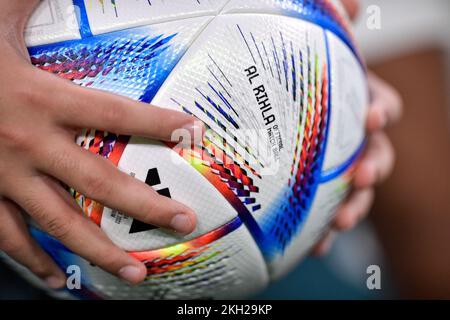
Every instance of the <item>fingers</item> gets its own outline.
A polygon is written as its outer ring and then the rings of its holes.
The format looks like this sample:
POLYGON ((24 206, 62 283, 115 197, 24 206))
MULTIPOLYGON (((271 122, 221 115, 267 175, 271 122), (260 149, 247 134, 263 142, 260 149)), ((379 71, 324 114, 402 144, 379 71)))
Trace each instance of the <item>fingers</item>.
POLYGON ((367 122, 367 127, 370 133, 381 129, 399 120, 402 114, 402 99, 395 89, 373 73, 369 73, 369 85, 372 99, 367 122))
POLYGON ((357 225, 368 213, 373 203, 374 199, 374 189, 365 189, 363 190, 355 191, 350 197, 345 204, 344 203, 338 211, 332 227, 338 231, 346 231, 351 229, 357 225))
MULTIPOLYGON (((338 210, 335 218, 331 227, 333 231, 347 231, 357 225, 369 212, 374 200, 374 194, 373 185, 385 179, 389 174, 392 169, 394 161, 394 155, 392 147, 388 139, 385 134, 381 132, 372 134, 365 154, 355 174, 354 183, 355 190, 350 195, 346 201, 338 210)), ((318 243, 312 252, 313 255, 320 256, 324 255, 329 249, 332 243, 334 236, 328 235, 318 243)))
POLYGON ((73 205, 69 205, 59 194, 63 190, 56 190, 60 187, 50 179, 37 176, 18 181, 11 186, 12 194, 16 195, 15 200, 36 222, 44 231, 58 240, 74 252, 108 272, 112 273, 133 284, 141 282, 145 278, 146 270, 144 265, 114 245, 111 241, 95 224, 84 218, 80 210, 75 210, 73 205))
POLYGON ((172 135, 175 130, 183 129, 187 131, 194 142, 201 142, 205 130, 203 124, 191 116, 183 113, 161 108, 144 103, 98 90, 84 88, 70 84, 61 81, 57 83, 64 86, 60 98, 63 102, 64 112, 57 112, 60 118, 61 124, 75 127, 80 129, 89 128, 127 135, 141 136, 166 141, 172 141, 172 135))
POLYGON ((355 174, 354 181, 354 187, 358 189, 363 189, 384 181, 389 175, 394 167, 395 155, 393 147, 385 133, 380 131, 373 134, 370 136, 367 149, 355 174))
POLYGON ((49 143, 49 150, 39 158, 48 160, 39 164, 42 171, 62 181, 84 195, 106 206, 127 214, 145 223, 173 230, 184 235, 194 231, 196 224, 196 218, 194 212, 186 206, 176 201, 158 194, 154 189, 142 182, 120 171, 107 160, 79 147, 72 142, 58 140, 53 143, 49 143))
MULTIPOLYGON (((374 200, 374 193, 373 186, 377 183, 381 182, 391 173, 394 163, 394 153, 392 145, 386 135, 381 131, 372 134, 368 142, 367 150, 362 158, 355 175, 353 184, 355 189, 345 203, 339 209, 331 227, 333 231, 346 231, 353 228, 357 224, 368 214, 374 200)), ((312 252, 313 255, 320 256, 324 255, 329 249, 332 243, 334 234, 326 236, 318 243, 312 252)))
POLYGON ((356 17, 360 9, 360 4, 358 0, 341 0, 341 1, 351 20, 354 20, 356 17))
POLYGON ((33 273, 40 278, 51 288, 55 289, 63 287, 66 283, 65 276, 49 256, 38 245, 32 238, 29 233, 26 224, 21 215, 19 209, 13 204, 6 200, 0 200, 0 250, 4 251, 8 256, 17 262, 26 267, 33 273))

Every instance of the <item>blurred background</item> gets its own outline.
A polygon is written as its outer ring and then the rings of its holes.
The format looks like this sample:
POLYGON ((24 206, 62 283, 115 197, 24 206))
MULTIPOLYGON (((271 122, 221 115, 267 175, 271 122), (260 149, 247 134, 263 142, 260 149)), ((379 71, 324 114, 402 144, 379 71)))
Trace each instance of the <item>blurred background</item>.
MULTIPOLYGON (((368 299, 391 298, 450 298, 450 87, 450 0, 362 0, 362 10, 356 24, 356 34, 371 69, 398 89, 404 99, 404 117, 402 122, 388 130, 397 152, 397 163, 393 176, 377 189, 377 199, 369 219, 352 231, 339 236, 330 253, 324 258, 309 258, 287 277, 271 285, 266 291, 255 298, 284 299, 368 299), (381 290, 369 291, 366 284, 367 277, 366 270, 369 265, 379 265, 382 271, 381 290), (367 27, 370 8, 375 5, 381 9, 381 29, 371 29, 367 27)), ((0 273, 7 276, 0 278, 0 298, 46 298, 43 294, 31 288, 12 273, 0 265, 0 273)))
POLYGON ((386 183, 378 187, 376 202, 369 219, 351 232, 339 236, 328 256, 320 259, 310 258, 286 278, 274 284, 258 298, 289 299, 355 299, 402 298, 450 298, 450 18, 450 0, 361 0, 362 8, 356 23, 356 35, 371 69, 394 86, 402 95, 404 103, 404 116, 401 122, 388 130, 397 152, 397 161, 394 173, 386 183), (381 266, 381 290, 369 291, 366 284, 368 276, 366 270, 369 265, 381 266), (374 5, 380 9, 381 19, 380 30, 367 27, 368 17, 374 10, 374 5))

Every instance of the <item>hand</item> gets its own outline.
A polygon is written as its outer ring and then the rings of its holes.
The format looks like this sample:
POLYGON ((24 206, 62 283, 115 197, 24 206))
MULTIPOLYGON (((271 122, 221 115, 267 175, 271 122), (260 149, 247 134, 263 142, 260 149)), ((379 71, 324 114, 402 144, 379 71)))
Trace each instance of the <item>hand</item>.
POLYGON ((135 135, 168 141, 175 129, 184 128, 192 133, 200 129, 191 116, 159 108, 96 90, 82 88, 31 66, 23 38, 23 32, 28 18, 39 1, 18 1, 0 0, 0 40, 2 44, 0 51, 0 163, 0 249, 17 262, 27 267, 51 287, 58 288, 65 285, 65 275, 31 237, 21 213, 25 211, 44 230, 82 257, 107 271, 131 283, 138 283, 146 277, 146 266, 114 245, 108 237, 93 223, 86 218, 72 197, 59 185, 59 180, 92 199, 147 223, 176 231, 182 234, 192 233, 196 224, 196 218, 192 210, 180 203, 159 195, 150 187, 115 168, 108 160, 84 150, 75 144, 75 138, 80 129, 91 128, 127 135, 135 135))
MULTIPOLYGON (((402 111, 402 103, 399 94, 388 84, 373 74, 369 73, 369 87, 372 99, 366 126, 368 134, 368 144, 365 152, 355 173, 353 185, 353 190, 344 204, 339 208, 330 230, 324 237, 315 247, 312 252, 313 256, 323 256, 329 249, 337 232, 351 229, 367 215, 373 203, 374 197, 374 189, 375 185, 385 180, 391 173, 394 163, 395 156, 393 148, 387 136, 383 131, 388 125, 393 123, 400 118, 402 111)), ((358 11, 358 2, 355 0, 342 0, 342 1, 349 14, 353 19, 358 11)))

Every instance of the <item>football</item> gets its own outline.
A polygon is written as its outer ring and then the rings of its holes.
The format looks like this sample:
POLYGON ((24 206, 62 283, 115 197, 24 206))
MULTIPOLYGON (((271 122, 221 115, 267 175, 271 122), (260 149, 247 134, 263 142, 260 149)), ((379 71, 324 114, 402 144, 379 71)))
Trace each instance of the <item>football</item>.
MULTIPOLYGON (((368 109, 368 92, 365 66, 353 37, 348 19, 338 0, 134 0, 54 0, 42 2, 30 20, 25 37, 32 63, 35 67, 72 81, 74 85, 111 92, 153 105, 187 113, 201 121, 207 129, 202 142, 187 148, 175 143, 165 143, 138 137, 123 136, 87 128, 76 138, 79 146, 109 160, 120 170, 146 183, 162 195, 184 203, 196 212, 199 225, 191 235, 184 236, 140 222, 87 198, 75 190, 69 190, 89 220, 98 225, 116 245, 143 262, 147 268, 147 279, 139 286, 131 286, 86 261, 43 232, 30 221, 32 235, 64 271, 74 265, 81 271, 81 288, 53 294, 59 296, 86 299, 212 299, 249 297, 288 272, 303 258, 326 231, 336 209, 348 193, 354 169, 365 142, 365 121, 368 109)), ((33 277, 22 268, 25 277, 33 277)))

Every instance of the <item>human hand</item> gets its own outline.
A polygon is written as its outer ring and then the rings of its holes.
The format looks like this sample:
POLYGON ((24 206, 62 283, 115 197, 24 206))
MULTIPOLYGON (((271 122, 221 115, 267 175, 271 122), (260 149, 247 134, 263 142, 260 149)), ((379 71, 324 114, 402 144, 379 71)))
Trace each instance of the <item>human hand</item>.
MULTIPOLYGON (((312 251, 313 256, 323 256, 329 249, 337 232, 347 231, 352 228, 368 215, 374 199, 374 187, 386 179, 390 174, 393 168, 395 157, 394 150, 390 141, 386 134, 383 130, 389 125, 399 120, 402 112, 402 103, 399 95, 394 88, 372 73, 369 73, 369 88, 371 96, 371 104, 369 110, 366 126, 368 137, 368 143, 365 151, 356 170, 353 183, 353 190, 345 202, 338 210, 335 218, 331 225, 331 230, 316 245, 312 251)), ((358 11, 358 0, 341 0, 352 19, 355 17, 358 11)))
POLYGON ((2 44, 0 51, 0 163, 0 249, 17 262, 25 266, 47 283, 49 287, 58 288, 65 285, 65 275, 31 237, 21 213, 22 209, 45 231, 57 239, 74 252, 103 269, 131 283, 138 283, 146 277, 146 268, 142 263, 114 245, 108 237, 93 223, 84 217, 80 208, 66 190, 60 185, 60 181, 99 203, 127 214, 143 222, 187 234, 191 233, 196 225, 196 217, 192 210, 180 203, 160 195, 144 183, 116 169, 110 162, 79 147, 74 141, 80 129, 88 128, 128 135, 134 135, 169 141, 174 130, 184 128, 195 138, 194 132, 203 129, 188 115, 159 108, 96 90, 82 88, 32 66, 23 38, 24 29, 29 16, 39 1, 18 1, 0 0, 0 40, 2 44))

